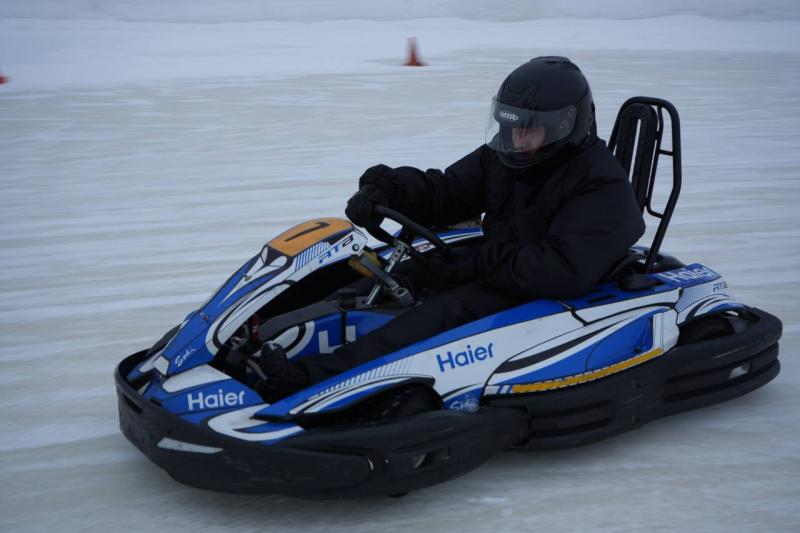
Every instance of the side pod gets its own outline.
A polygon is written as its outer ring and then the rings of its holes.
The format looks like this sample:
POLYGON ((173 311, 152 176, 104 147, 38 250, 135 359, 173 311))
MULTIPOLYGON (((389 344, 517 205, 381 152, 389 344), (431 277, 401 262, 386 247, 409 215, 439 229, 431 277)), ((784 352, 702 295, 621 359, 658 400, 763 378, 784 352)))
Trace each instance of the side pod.
POLYGON ((662 357, 624 372, 582 385, 551 391, 508 397, 487 397, 487 405, 495 407, 523 407, 529 416, 529 434, 516 445, 533 450, 558 449, 592 443, 640 426, 658 418, 732 399, 752 391, 768 383, 779 373, 778 344, 782 329, 781 322, 774 316, 759 309, 749 308, 758 320, 744 331, 718 338, 677 346, 662 357))

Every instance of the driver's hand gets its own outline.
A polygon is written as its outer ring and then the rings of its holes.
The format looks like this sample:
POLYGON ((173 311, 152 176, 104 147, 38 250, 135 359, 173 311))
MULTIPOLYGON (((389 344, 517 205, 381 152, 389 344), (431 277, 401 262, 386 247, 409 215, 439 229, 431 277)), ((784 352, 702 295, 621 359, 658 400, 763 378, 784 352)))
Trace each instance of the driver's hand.
POLYGON ((379 225, 384 218, 375 214, 374 210, 376 206, 384 206, 388 207, 388 200, 383 190, 376 185, 368 184, 360 188, 348 201, 345 211, 348 218, 355 224, 362 227, 368 227, 374 225, 379 225))
POLYGON ((452 260, 446 260, 437 253, 432 253, 428 255, 428 265, 431 272, 437 277, 443 280, 450 286, 456 286, 475 281, 477 276, 473 254, 469 253, 462 253, 457 255, 456 259, 452 260))

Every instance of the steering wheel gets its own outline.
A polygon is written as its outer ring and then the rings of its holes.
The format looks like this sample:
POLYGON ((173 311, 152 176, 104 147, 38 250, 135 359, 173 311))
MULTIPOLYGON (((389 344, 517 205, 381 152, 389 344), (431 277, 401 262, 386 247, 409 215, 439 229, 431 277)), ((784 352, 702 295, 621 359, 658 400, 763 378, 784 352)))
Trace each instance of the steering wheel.
POLYGON ((430 269, 431 265, 427 257, 412 246, 415 236, 423 237, 434 246, 446 260, 453 261, 457 257, 453 250, 432 231, 398 212, 383 206, 375 206, 374 213, 399 223, 402 228, 398 237, 394 237, 380 227, 378 223, 364 227, 372 236, 394 248, 394 252, 383 267, 362 259, 351 266, 363 274, 373 276, 378 279, 364 302, 367 306, 371 306, 382 290, 387 290, 393 299, 402 305, 408 307, 414 305, 416 300, 409 289, 392 276, 393 269, 407 254, 426 268, 430 269), (366 269, 372 274, 366 274, 362 269, 366 269))
POLYGON ((379 205, 374 208, 375 213, 400 224, 402 228, 399 237, 394 237, 384 230, 377 224, 366 228, 369 233, 381 241, 391 246, 395 246, 398 239, 408 245, 408 252, 410 256, 424 265, 428 264, 427 258, 412 246, 413 241, 416 236, 422 237, 432 244, 441 254, 446 261, 453 261, 457 257, 452 248, 438 237, 434 232, 393 209, 379 205))

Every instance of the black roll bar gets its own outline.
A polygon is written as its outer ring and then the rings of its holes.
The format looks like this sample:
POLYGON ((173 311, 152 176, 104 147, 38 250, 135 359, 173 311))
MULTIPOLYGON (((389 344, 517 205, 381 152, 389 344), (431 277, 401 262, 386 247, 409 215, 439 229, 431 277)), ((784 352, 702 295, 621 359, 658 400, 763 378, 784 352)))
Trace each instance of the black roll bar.
POLYGON ((609 138, 608 146, 627 172, 641 210, 660 220, 653 242, 646 257, 644 274, 650 272, 656 259, 680 193, 682 178, 680 131, 680 124, 677 110, 669 101, 656 98, 639 96, 628 99, 621 107, 609 138), (665 155, 672 158, 672 188, 664 210, 661 214, 652 205, 659 155, 665 155), (672 139, 672 150, 662 149, 662 139, 664 131, 664 113, 665 109, 669 116, 672 139))

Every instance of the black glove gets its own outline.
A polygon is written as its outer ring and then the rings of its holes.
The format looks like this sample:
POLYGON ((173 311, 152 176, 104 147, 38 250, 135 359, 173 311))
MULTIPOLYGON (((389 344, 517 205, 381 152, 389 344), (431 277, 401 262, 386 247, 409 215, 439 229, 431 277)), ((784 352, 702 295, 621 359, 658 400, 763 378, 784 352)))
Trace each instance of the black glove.
POLYGON ((445 259, 438 253, 428 254, 428 267, 433 275, 442 283, 441 289, 450 288, 468 283, 477 280, 477 275, 473 253, 465 252, 457 252, 456 258, 452 260, 445 259))
POLYGON ((379 225, 383 217, 375 214, 373 209, 377 206, 388 206, 388 198, 382 189, 376 185, 368 184, 360 188, 348 201, 345 211, 348 218, 355 224, 362 227, 368 227, 374 225, 379 225))

